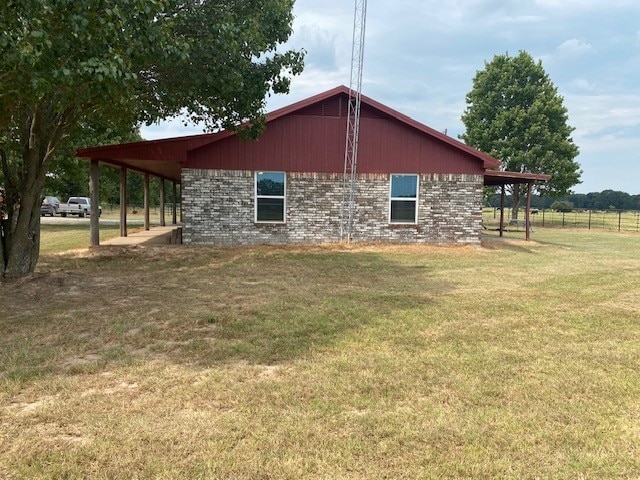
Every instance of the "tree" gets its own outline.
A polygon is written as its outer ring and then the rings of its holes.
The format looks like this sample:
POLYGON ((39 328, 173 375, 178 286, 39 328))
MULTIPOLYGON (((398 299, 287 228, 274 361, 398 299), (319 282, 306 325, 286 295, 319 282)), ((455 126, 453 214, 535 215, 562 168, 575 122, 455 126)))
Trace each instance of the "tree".
POLYGON ((245 136, 256 137, 264 126, 265 97, 270 93, 288 93, 291 76, 302 72, 303 52, 276 50, 291 34, 293 0, 82 0, 4 0, 0 6, 0 153, 2 196, 6 213, 0 221, 0 278, 19 277, 34 270, 38 257, 40 236, 40 202, 46 176, 55 154, 79 125, 92 125, 100 118, 126 129, 141 122, 152 122, 184 113, 189 120, 203 121, 207 129, 236 128, 245 136))
MULTIPOLYGON (((562 98, 544 70, 541 61, 535 62, 528 53, 522 51, 514 58, 507 54, 494 56, 493 60, 485 65, 484 70, 478 71, 474 77, 472 90, 466 96, 467 107, 461 117, 467 131, 459 137, 467 144, 492 155, 502 161, 501 170, 551 174, 551 182, 537 187, 541 194, 561 195, 567 193, 571 187, 580 182, 581 171, 578 163, 574 161, 579 152, 570 135, 574 129, 568 125, 568 114, 562 98)), ((518 211, 526 186, 514 185, 509 190, 513 198, 513 217, 517 218, 518 211)))
POLYGON ((574 207, 574 205, 569 201, 561 200, 557 200, 552 203, 550 208, 557 211, 562 212, 569 212, 573 211, 574 207))

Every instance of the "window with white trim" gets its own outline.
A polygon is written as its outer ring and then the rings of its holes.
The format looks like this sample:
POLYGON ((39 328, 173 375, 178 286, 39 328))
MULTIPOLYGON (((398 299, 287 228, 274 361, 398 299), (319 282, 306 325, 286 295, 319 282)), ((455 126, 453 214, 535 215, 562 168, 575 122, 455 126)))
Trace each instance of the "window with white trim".
POLYGON ((285 201, 286 180, 286 176, 284 172, 256 172, 255 177, 255 221, 258 223, 284 223, 285 219, 286 199, 285 201))
POLYGON ((390 179, 390 192, 389 219, 390 223, 408 223, 413 224, 417 223, 418 175, 414 174, 391 174, 390 179))

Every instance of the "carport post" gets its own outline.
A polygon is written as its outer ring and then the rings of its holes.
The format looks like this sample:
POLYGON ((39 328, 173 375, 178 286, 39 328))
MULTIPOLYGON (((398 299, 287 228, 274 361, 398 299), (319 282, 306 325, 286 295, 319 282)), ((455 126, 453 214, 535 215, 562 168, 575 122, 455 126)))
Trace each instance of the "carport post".
POLYGON ((99 174, 100 172, 98 159, 93 159, 92 157, 90 165, 90 178, 89 185, 91 206, 90 204, 90 246, 99 246, 100 242, 99 237, 99 174))
MULTIPOLYGON (((183 222, 183 213, 182 194, 182 184, 180 184, 180 205, 179 220, 182 225, 183 222)), ((639 224, 640 226, 640 223, 639 224)))
POLYGON ((120 237, 127 237, 127 176, 127 171, 126 167, 121 167, 120 178, 120 237))
POLYGON ((501 187, 501 196, 500 213, 500 217, 499 236, 501 237, 503 236, 504 226, 504 217, 505 195, 505 187, 504 183, 501 187))
POLYGON ((149 212, 150 196, 150 178, 148 173, 145 173, 144 182, 144 230, 147 231, 150 229, 150 216, 149 212))
POLYGON ((165 218, 165 185, 164 180, 162 177, 160 180, 160 200, 159 198, 160 206, 160 226, 164 226, 166 225, 165 218))
POLYGON ((172 219, 172 223, 173 225, 177 224, 177 185, 175 181, 173 183, 173 200, 172 219))
POLYGON ((525 217, 526 227, 526 240, 529 241, 530 239, 530 219, 531 205, 532 183, 528 181, 527 194, 526 213, 525 217))

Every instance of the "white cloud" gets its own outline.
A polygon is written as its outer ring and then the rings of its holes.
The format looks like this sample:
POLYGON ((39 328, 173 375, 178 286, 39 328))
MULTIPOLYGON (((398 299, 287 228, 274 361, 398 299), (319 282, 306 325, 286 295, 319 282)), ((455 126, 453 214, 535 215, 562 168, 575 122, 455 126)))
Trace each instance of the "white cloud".
POLYGON ((572 81, 570 85, 575 88, 581 90, 592 90, 593 86, 587 79, 583 78, 576 78, 576 79, 572 81))
POLYGON ((328 71, 311 68, 307 68, 302 76, 295 79, 291 86, 291 90, 289 95, 276 95, 269 98, 267 102, 267 110, 272 111, 299 101, 333 88, 340 85, 348 84, 349 80, 349 72, 344 68, 334 71, 328 71))
POLYGON ((564 57, 584 55, 584 54, 595 53, 595 48, 590 44, 583 40, 575 39, 575 38, 566 41, 560 44, 556 49, 557 53, 564 57))
POLYGON ((552 9, 555 11, 563 11, 569 14, 577 14, 583 11, 591 11, 606 8, 606 9, 629 8, 638 6, 636 0, 607 0, 607 2, 603 2, 602 0, 535 0, 535 5, 543 8, 552 9))
POLYGON ((312 25, 303 25, 296 29, 291 43, 294 48, 304 48, 307 53, 305 60, 306 65, 321 69, 329 70, 336 69, 338 44, 344 42, 335 31, 321 29, 312 25))
POLYGON ((204 125, 200 125, 187 122, 185 127, 185 117, 179 117, 166 120, 158 124, 153 124, 149 126, 141 126, 141 137, 146 140, 151 140, 168 138, 202 134, 205 128, 204 125))
POLYGON ((585 138, 596 136, 606 129, 632 127, 640 126, 640 118, 637 113, 640 109, 640 94, 618 95, 605 94, 597 95, 579 95, 571 94, 565 96, 565 102, 570 114, 570 124, 576 127, 576 137, 585 138))

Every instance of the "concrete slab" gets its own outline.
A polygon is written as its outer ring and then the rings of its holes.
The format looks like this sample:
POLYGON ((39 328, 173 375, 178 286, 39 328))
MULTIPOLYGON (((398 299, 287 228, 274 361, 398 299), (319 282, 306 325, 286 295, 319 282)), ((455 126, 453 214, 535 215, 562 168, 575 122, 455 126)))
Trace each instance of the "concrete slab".
POLYGON ((181 225, 170 225, 165 227, 159 226, 152 227, 147 231, 143 230, 129 233, 127 237, 117 237, 101 242, 101 245, 113 245, 117 246, 134 245, 165 245, 170 243, 170 239, 174 236, 175 237, 174 233, 181 225))

